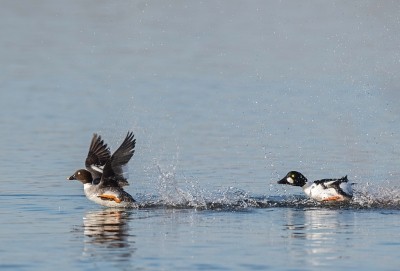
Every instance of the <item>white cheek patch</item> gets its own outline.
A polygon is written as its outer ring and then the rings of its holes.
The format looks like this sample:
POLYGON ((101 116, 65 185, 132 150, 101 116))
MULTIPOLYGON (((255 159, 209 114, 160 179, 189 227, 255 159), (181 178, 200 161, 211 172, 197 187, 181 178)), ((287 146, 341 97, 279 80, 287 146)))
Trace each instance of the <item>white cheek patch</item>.
POLYGON ((290 177, 287 178, 288 183, 293 184, 294 182, 294 180, 290 177))

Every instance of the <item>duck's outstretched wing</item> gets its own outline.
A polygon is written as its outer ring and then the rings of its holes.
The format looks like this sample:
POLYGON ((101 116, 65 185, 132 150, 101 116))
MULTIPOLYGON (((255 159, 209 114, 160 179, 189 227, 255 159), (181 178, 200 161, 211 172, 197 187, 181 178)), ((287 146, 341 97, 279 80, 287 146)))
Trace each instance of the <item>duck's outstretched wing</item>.
POLYGON ((321 185, 326 189, 329 188, 333 188, 340 194, 347 197, 351 197, 353 194, 352 190, 351 185, 348 181, 347 175, 339 179, 328 179, 318 180, 313 183, 315 183, 321 185))
POLYGON ((103 174, 99 185, 104 186, 108 186, 119 187, 123 184, 126 185, 128 184, 124 175, 123 168, 129 161, 133 155, 136 141, 132 132, 128 132, 125 139, 121 145, 114 153, 106 163, 103 169, 103 174))
POLYGON ((104 166, 111 156, 111 152, 107 146, 98 134, 94 133, 92 139, 87 157, 85 161, 85 166, 88 171, 92 174, 93 180, 101 178, 104 166))
POLYGON ((331 185, 339 184, 343 182, 348 182, 348 180, 347 175, 343 177, 338 179, 326 179, 318 180, 314 181, 314 183, 328 186, 331 185))

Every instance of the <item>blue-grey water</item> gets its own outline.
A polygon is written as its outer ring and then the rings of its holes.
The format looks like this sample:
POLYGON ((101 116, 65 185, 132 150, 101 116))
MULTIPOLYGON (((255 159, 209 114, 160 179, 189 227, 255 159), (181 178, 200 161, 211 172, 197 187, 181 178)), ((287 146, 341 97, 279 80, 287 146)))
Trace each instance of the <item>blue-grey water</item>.
POLYGON ((0 11, 0 159, 0 270, 340 270, 398 270, 400 262, 400 119, 400 12, 400 4, 395 1, 305 1, 22 1, 3 2, 0 11), (77 169, 83 167, 92 134, 99 133, 114 151, 129 130, 134 131, 137 141, 135 155, 129 164, 130 184, 126 189, 141 205, 141 209, 127 210, 108 209, 86 200, 81 182, 65 180, 77 169), (300 188, 281 186, 275 183, 290 170, 302 171, 310 180, 347 176, 354 183, 355 197, 349 204, 330 205, 318 204, 304 196, 300 188))

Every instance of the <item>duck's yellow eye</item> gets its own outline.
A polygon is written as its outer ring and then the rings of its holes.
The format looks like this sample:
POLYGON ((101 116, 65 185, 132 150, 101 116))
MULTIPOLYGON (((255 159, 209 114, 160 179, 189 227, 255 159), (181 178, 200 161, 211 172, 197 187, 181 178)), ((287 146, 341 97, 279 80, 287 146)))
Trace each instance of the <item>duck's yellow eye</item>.
POLYGON ((291 177, 294 178, 295 176, 296 175, 292 174, 291 177))

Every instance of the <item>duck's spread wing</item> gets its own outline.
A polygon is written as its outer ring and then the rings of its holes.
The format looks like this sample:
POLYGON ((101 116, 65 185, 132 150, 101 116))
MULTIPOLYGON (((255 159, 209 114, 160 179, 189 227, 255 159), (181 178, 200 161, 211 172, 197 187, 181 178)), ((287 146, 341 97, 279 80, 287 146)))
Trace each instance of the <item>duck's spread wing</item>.
POLYGON ((101 178, 102 174, 103 167, 110 158, 111 154, 109 149, 100 136, 95 133, 93 136, 90 146, 88 154, 85 162, 85 166, 88 171, 91 172, 93 179, 101 178))
POLYGON ((103 174, 100 183, 101 186, 110 186, 119 187, 122 183, 127 184, 127 182, 123 175, 123 168, 129 161, 133 155, 136 141, 132 132, 128 132, 128 133, 124 141, 121 145, 110 158, 104 166, 103 170, 103 174))
POLYGON ((322 185, 325 189, 330 188, 334 188, 339 194, 346 195, 352 195, 352 192, 348 185, 348 180, 347 175, 339 179, 328 179, 318 180, 313 183, 316 183, 318 185, 322 185))

